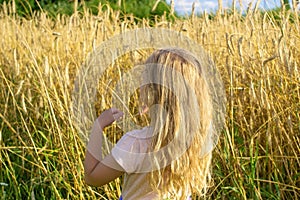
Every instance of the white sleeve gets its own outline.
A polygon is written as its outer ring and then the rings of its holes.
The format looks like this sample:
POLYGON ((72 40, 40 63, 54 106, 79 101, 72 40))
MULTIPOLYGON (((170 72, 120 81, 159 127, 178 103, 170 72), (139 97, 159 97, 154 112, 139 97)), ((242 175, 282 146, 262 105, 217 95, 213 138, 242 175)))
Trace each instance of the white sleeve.
POLYGON ((139 171, 140 167, 144 160, 147 149, 147 141, 150 141, 148 140, 142 139, 138 137, 135 137, 133 133, 138 133, 142 130, 135 130, 131 132, 129 132, 122 137, 111 151, 111 154, 118 164, 123 168, 126 173, 133 173, 139 171))
POLYGON ((134 161, 136 160, 135 155, 140 152, 141 140, 138 138, 131 135, 133 133, 139 132, 138 130, 134 130, 134 131, 129 132, 122 136, 115 146, 111 149, 110 154, 107 155, 101 162, 107 166, 114 169, 121 171, 124 171, 128 173, 133 172, 135 169, 134 165, 135 165, 134 161))
POLYGON ((120 171, 131 172, 134 170, 133 163, 134 159, 131 153, 138 152, 138 149, 136 148, 138 143, 138 139, 129 135, 129 133, 125 134, 121 138, 106 157, 101 161, 104 164, 109 167, 120 171))
POLYGON ((101 162, 103 164, 113 169, 120 171, 125 171, 116 161, 112 155, 110 154, 106 156, 101 162))
POLYGON ((136 143, 139 141, 135 141, 138 139, 132 137, 127 134, 125 134, 117 143, 111 152, 112 155, 119 165, 123 168, 126 173, 131 173, 135 171, 136 159, 136 155, 134 154, 139 153, 135 151, 136 149, 136 143))

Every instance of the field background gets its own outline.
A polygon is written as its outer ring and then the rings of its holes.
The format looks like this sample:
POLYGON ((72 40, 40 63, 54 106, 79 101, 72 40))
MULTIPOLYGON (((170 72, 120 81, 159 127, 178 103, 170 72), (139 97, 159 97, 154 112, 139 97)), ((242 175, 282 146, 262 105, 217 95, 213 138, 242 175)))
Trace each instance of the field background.
MULTIPOLYGON (((204 14, 200 16, 192 15, 183 19, 174 17, 172 22, 167 15, 148 20, 138 20, 131 15, 121 18, 120 13, 109 8, 94 15, 87 10, 69 16, 59 15, 54 19, 43 13, 35 13, 29 18, 18 17, 13 11, 13 6, 6 4, 0 8, 0 148, 0 199, 96 199, 117 199, 121 192, 120 179, 100 188, 89 187, 83 181, 83 163, 85 146, 75 128, 71 111, 71 96, 74 78, 90 52, 100 44, 114 35, 139 27, 161 27, 181 32, 202 45, 213 59, 222 76, 227 96, 227 117, 225 126, 214 154, 212 170, 214 183, 208 192, 207 199, 300 199, 300 78, 299 74, 300 56, 300 25, 297 10, 280 10, 275 13, 262 12, 255 8, 242 14, 237 10, 220 10, 214 15, 204 14)), ((136 53, 125 56, 107 71, 107 75, 99 86, 99 104, 95 106, 101 110, 110 107, 109 96, 100 95, 106 92, 101 91, 101 84, 105 85, 109 78, 118 79, 122 73, 130 68, 131 62, 137 57, 136 53)), ((146 54, 141 50, 137 59, 145 58, 146 54)), ((116 127, 112 127, 105 132, 115 131, 116 127)))

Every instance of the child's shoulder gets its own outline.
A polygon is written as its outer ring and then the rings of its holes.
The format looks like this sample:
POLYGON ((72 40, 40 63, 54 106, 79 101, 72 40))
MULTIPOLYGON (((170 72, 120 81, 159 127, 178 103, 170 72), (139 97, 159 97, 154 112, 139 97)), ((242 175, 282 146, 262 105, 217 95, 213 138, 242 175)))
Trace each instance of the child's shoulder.
POLYGON ((140 153, 140 151, 141 147, 146 145, 151 139, 152 137, 151 129, 149 127, 145 127, 141 129, 136 129, 128 132, 122 136, 120 140, 117 142, 116 147, 120 149, 128 151, 132 151, 136 153, 140 153))
POLYGON ((145 126, 147 127, 144 127, 140 129, 135 129, 126 133, 127 134, 124 134, 122 138, 131 138, 140 140, 141 138, 141 140, 146 139, 150 139, 152 138, 152 134, 151 130, 152 130, 149 126, 145 126))

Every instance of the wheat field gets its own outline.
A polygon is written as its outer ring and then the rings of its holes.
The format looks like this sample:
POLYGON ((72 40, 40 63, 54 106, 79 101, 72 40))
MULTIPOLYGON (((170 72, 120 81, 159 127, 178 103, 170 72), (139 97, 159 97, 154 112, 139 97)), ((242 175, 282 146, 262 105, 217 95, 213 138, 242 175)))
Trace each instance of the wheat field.
MULTIPOLYGON (((121 180, 117 179, 109 184, 100 188, 89 187, 83 181, 83 163, 85 147, 72 120, 71 105, 71 95, 76 75, 90 52, 106 40, 117 34, 137 28, 154 26, 181 32, 201 45, 211 56, 221 74, 227 98, 226 122, 217 147, 214 152, 212 171, 213 184, 209 189, 206 199, 300 199, 300 76, 299 72, 300 58, 300 25, 297 11, 281 11, 276 15, 254 9, 243 13, 236 10, 225 11, 221 7, 215 16, 205 13, 200 16, 192 15, 183 19, 175 19, 172 23, 164 16, 155 18, 154 25, 148 20, 137 20, 133 16, 121 17, 120 13, 111 10, 99 11, 97 16, 91 15, 87 9, 82 13, 75 13, 71 16, 58 16, 53 20, 44 13, 34 13, 31 18, 21 18, 15 15, 11 5, 4 4, 0 10, 0 89, 0 199, 117 199, 121 192, 121 180)), ((134 55, 129 54, 123 57, 109 70, 100 85, 99 94, 104 93, 101 89, 101 84, 105 84, 106 78, 120 79, 120 73, 129 69, 134 55)), ((102 110, 110 106, 109 96, 100 95, 97 107, 102 110)), ((144 59, 146 54, 141 51, 139 59, 144 59)), ((116 127, 112 127, 106 132, 115 131, 116 127)), ((201 199, 196 196, 192 199, 201 199)))

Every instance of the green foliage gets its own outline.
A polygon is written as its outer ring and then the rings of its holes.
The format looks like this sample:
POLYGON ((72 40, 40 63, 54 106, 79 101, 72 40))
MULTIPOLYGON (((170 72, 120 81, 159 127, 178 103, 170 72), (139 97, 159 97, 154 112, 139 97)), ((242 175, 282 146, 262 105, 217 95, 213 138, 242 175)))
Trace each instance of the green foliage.
POLYGON ((261 16, 266 16, 271 19, 276 23, 279 25, 283 19, 288 19, 290 23, 295 23, 296 20, 297 22, 297 17, 299 20, 300 15, 299 14, 300 13, 290 12, 290 7, 284 7, 286 8, 279 7, 274 8, 269 10, 261 10, 261 16), (298 14, 298 16, 296 15, 298 14))
POLYGON ((290 10, 291 8, 289 2, 289 0, 283 0, 283 7, 284 5, 285 9, 290 10))
MULTIPOLYGON (((164 15, 169 16, 171 10, 170 5, 167 4, 165 0, 161 1, 156 5, 156 0, 146 0, 142 1, 138 0, 123 0, 119 2, 119 0, 114 0, 110 1, 106 0, 88 0, 86 1, 78 1, 77 11, 83 13, 84 9, 88 9, 92 14, 96 15, 98 14, 99 4, 103 5, 107 4, 108 5, 115 10, 120 10, 122 15, 133 14, 137 18, 141 19, 146 18, 150 19, 157 15, 160 16, 164 15)), ((41 11, 41 10, 47 13, 51 16, 54 17, 59 14, 64 15, 72 15, 74 12, 74 7, 75 1, 55 0, 43 0, 39 1, 33 0, 0 0, 0 4, 7 3, 15 3, 15 12, 19 15, 23 17, 28 17, 32 16, 34 12, 41 11)), ((101 9, 107 9, 104 5, 101 9)))

